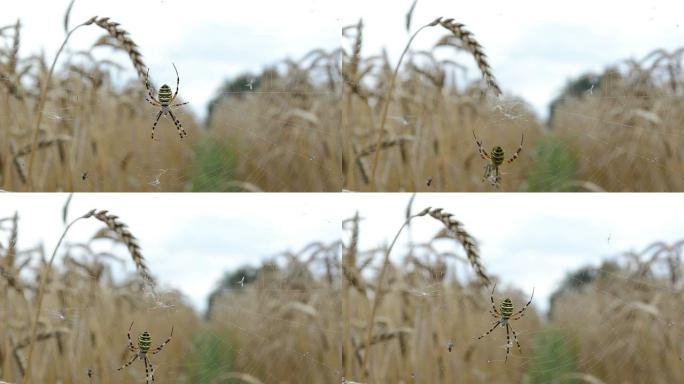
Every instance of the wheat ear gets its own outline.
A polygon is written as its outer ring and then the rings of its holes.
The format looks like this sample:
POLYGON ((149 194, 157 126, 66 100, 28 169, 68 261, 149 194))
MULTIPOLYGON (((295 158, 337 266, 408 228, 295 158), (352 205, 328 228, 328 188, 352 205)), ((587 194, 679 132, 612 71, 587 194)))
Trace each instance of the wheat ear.
POLYGON ((490 284, 490 279, 486 273, 484 267, 481 263, 480 256, 479 247, 475 238, 468 233, 464 228, 462 223, 455 219, 452 214, 445 212, 444 213, 442 208, 436 208, 429 211, 429 215, 443 223, 450 233, 465 249, 468 260, 475 271, 485 285, 490 284))
POLYGON ((489 87, 494 91, 497 96, 501 95, 502 92, 495 78, 492 73, 491 68, 488 62, 482 46, 478 42, 470 31, 466 30, 464 24, 458 23, 451 19, 447 19, 445 20, 440 20, 439 25, 450 31, 453 35, 464 43, 466 49, 472 54, 483 77, 489 87))
POLYGON ((141 251, 138 241, 129 230, 126 224, 122 223, 117 216, 111 214, 105 209, 94 214, 94 217, 106 224, 108 228, 115 232, 119 236, 121 240, 127 247, 139 273, 143 280, 153 286, 155 285, 155 281, 151 275, 141 251))

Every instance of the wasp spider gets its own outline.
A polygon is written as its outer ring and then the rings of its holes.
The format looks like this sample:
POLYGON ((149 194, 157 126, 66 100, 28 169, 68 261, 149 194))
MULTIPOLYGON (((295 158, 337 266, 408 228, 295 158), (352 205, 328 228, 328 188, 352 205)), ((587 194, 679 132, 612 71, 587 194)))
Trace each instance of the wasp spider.
POLYGON ((173 121, 182 140, 187 134, 178 119, 176 119, 171 109, 177 107, 188 104, 188 102, 173 104, 177 96, 179 89, 179 76, 175 64, 172 64, 177 75, 177 80, 176 91, 172 94, 172 90, 167 84, 163 84, 157 93, 158 98, 154 98, 149 81, 149 67, 148 69, 148 73, 145 80, 145 83, 148 93, 147 101, 154 106, 161 108, 156 117, 154 124, 153 123, 151 138, 154 139, 155 129, 159 120, 162 115, 169 116, 173 121))
MULTIPOLYGON (((501 180, 501 176, 498 168, 504 163, 505 158, 504 149, 500 146, 495 146, 489 154, 482 146, 482 142, 478 139, 473 129, 473 135, 475 139, 479 154, 484 159, 489 161, 484 168, 485 171, 483 176, 482 181, 487 180, 495 187, 499 187, 501 180)), ((518 157, 523 148, 524 133, 521 138, 521 142, 519 147, 510 159, 506 160, 507 165, 514 162, 518 157)))
POLYGON ((515 343, 516 343, 520 353, 522 353, 520 345, 518 341, 517 336, 510 323, 511 320, 518 320, 524 316, 524 312, 531 303, 534 293, 534 288, 532 291, 532 295, 526 305, 516 313, 513 313, 514 309, 513 304, 510 298, 506 298, 501 302, 499 310, 496 308, 494 300, 494 290, 496 286, 495 284, 490 297, 492 308, 490 311, 491 315, 495 318, 496 321, 492 328, 482 335, 477 338, 479 340, 491 333, 496 328, 499 326, 506 326, 506 335, 507 339, 506 348, 506 356, 505 360, 506 362, 511 349, 510 332, 512 332, 515 343))
MULTIPOLYGON (((147 356, 150 351, 151 345, 151 337, 148 331, 144 331, 138 338, 138 346, 135 347, 131 339, 130 332, 134 323, 132 322, 127 333, 128 339, 128 346, 131 351, 135 353, 132 359, 119 368, 118 370, 125 368, 132 364, 137 358, 143 361, 145 366, 146 384, 154 383, 154 370, 152 364, 147 356)), ((170 337, 151 352, 152 355, 159 353, 166 344, 170 342, 173 334, 173 327, 172 325, 170 337)))

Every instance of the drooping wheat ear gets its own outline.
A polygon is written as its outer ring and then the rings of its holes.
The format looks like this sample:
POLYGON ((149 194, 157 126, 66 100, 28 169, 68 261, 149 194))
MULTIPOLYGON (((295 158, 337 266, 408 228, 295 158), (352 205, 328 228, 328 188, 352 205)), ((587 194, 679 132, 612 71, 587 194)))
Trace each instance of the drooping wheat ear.
MULTIPOLYGON (((371 346, 376 344, 405 336, 413 334, 413 329, 406 327, 402 327, 400 328, 391 330, 379 333, 373 335, 370 344, 371 346)), ((357 350, 364 350, 366 347, 366 345, 362 344, 357 347, 357 350)))
POLYGON ((137 240, 128 229, 127 224, 122 223, 117 216, 110 214, 106 210, 102 210, 95 213, 94 217, 106 224, 108 228, 118 234, 122 241, 127 247, 139 273, 143 280, 154 287, 155 281, 151 275, 144 258, 137 240))
POLYGON ((144 63, 140 52, 136 43, 131 38, 128 32, 120 28, 120 24, 112 21, 107 17, 103 17, 95 19, 95 24, 106 30, 108 34, 117 40, 127 52, 132 63, 138 74, 140 80, 145 80, 147 76, 146 67, 144 63))
MULTIPOLYGON (((72 139, 67 136, 58 136, 53 138, 47 139, 42 139, 38 141, 35 145, 35 149, 42 149, 58 144, 70 141, 72 139)), ((25 156, 31 153, 34 147, 33 144, 28 144, 18 150, 14 155, 17 158, 25 156)))
POLYGON ((482 46, 477 41, 471 32, 465 29, 463 24, 455 22, 452 18, 444 20, 440 20, 439 24, 452 33, 456 37, 463 42, 466 49, 471 52, 488 86, 494 91, 497 96, 501 95, 501 90, 496 80, 491 71, 491 68, 488 62, 482 46))
POLYGON ((378 150, 382 150, 390 148, 410 141, 414 141, 415 139, 413 136, 405 135, 393 138, 387 139, 382 141, 379 146, 376 144, 372 144, 364 148, 357 154, 357 158, 361 158, 366 157, 374 153, 378 150))
POLYGON ((487 286, 490 282, 490 279, 486 273, 483 265, 481 264, 480 257, 479 247, 476 240, 464 229, 463 224, 454 218, 452 214, 445 212, 444 213, 442 208, 436 208, 429 211, 429 215, 443 223, 450 232, 453 237, 463 246, 466 252, 468 260, 478 276, 487 286))

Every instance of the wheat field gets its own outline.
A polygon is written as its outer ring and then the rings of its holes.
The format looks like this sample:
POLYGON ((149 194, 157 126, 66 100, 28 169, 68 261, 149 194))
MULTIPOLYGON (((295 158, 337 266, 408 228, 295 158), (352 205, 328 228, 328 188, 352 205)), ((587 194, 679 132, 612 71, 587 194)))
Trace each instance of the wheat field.
POLYGON ((152 349, 170 339, 158 354, 148 355, 155 383, 328 383, 337 380, 339 364, 339 334, 337 327, 340 243, 325 244, 315 241, 297 252, 286 252, 248 271, 238 270, 232 276, 242 277, 242 281, 223 281, 210 297, 207 311, 202 315, 189 304, 184 291, 159 285, 155 277, 155 266, 148 264, 135 236, 120 217, 105 210, 71 212, 68 199, 63 209, 64 227, 63 239, 73 225, 91 228, 93 236, 84 238, 69 237, 50 250, 40 243, 30 248, 19 248, 17 239, 25 235, 30 227, 22 225, 21 212, 0 220, 0 290, 2 297, 0 312, 0 383, 135 383, 148 382, 142 361, 137 361, 122 370, 118 369, 136 355, 128 347, 127 334, 129 327, 134 346, 138 348, 138 337, 145 331, 150 333, 152 349), (114 270, 125 265, 132 265, 137 272, 122 276, 114 270), (120 251, 101 251, 103 243, 121 244, 120 251))
MULTIPOLYGON (((145 98, 155 98, 162 82, 174 85, 171 79, 156 79, 145 63, 146 54, 125 27, 125 21, 96 16, 86 20, 76 20, 70 16, 73 0, 64 14, 64 44, 60 47, 48 47, 45 54, 22 54, 22 31, 40 26, 23 24, 20 18, 14 25, 0 26, 0 123, 3 133, 0 138, 0 188, 7 191, 336 191, 341 189, 339 174, 340 155, 337 146, 339 75, 339 52, 315 50, 301 58, 273 62, 271 67, 255 75, 257 84, 241 84, 237 91, 221 84, 226 79, 216 79, 217 96, 212 101, 208 118, 203 122, 185 107, 172 108, 172 113, 188 136, 181 139, 170 116, 162 116, 152 141, 152 126, 159 108, 150 105, 145 98), (100 36, 91 46, 71 45, 72 36, 86 36, 100 36), (137 75, 125 85, 116 78, 121 74, 137 75), (123 54, 131 60, 127 63, 115 59, 123 54)), ((198 68, 178 68, 181 86, 175 103, 192 102, 183 97, 183 73, 203 70, 198 68)))
POLYGON ((597 74, 577 73, 551 105, 549 118, 545 122, 528 102, 499 84, 485 50, 467 26, 445 17, 406 30, 410 33, 403 55, 394 63, 385 52, 369 52, 364 47, 364 21, 343 28, 344 55, 343 76, 345 87, 342 97, 343 163, 344 189, 352 191, 680 191, 684 188, 682 174, 682 136, 679 132, 682 122, 682 49, 671 51, 657 49, 642 58, 620 60, 597 74), (517 149, 524 134, 524 146, 515 163, 501 165, 501 184, 484 180, 482 168, 489 162, 480 158, 475 140, 482 140, 485 152, 501 145, 508 159, 517 149), (429 39, 428 32, 443 35, 428 49, 412 49, 413 37, 429 39), (480 72, 481 82, 470 75, 463 81, 463 75, 473 61, 480 72), (453 58, 464 52, 470 57, 460 60, 453 58))
MULTIPOLYGON (((675 383, 683 380, 681 331, 684 317, 678 308, 683 294, 681 264, 682 241, 672 243, 656 242, 640 251, 629 251, 596 267, 586 267, 570 273, 551 297, 548 313, 539 312, 538 300, 533 293, 495 286, 500 277, 487 273, 487 258, 480 255, 478 243, 487 237, 468 233, 468 225, 440 209, 430 208, 417 213, 409 204, 406 213, 408 225, 399 230, 409 241, 405 247, 395 247, 395 242, 368 249, 359 247, 359 237, 364 236, 362 211, 345 221, 345 242, 342 265, 344 276, 342 284, 342 325, 343 343, 342 370, 347 383, 647 383, 675 383), (516 312, 531 300, 523 317, 510 322, 521 346, 519 351, 513 337, 507 342, 504 329, 498 328, 484 338, 478 340, 496 321, 490 313, 495 304, 497 309, 504 298, 510 298, 516 312), (431 219, 438 219, 445 226, 425 241, 410 234, 431 219), (494 303, 489 301, 492 290, 494 303)), ((388 238, 395 236, 394 229, 386 228, 388 238)))

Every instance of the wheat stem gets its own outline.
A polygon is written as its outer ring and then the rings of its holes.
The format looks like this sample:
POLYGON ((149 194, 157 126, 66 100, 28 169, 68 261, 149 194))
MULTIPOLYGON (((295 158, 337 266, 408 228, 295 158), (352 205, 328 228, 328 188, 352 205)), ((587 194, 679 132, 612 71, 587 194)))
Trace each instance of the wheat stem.
POLYGON ((37 299, 37 308, 31 327, 31 336, 26 368, 26 374, 22 382, 24 384, 30 383, 31 377, 31 368, 33 353, 36 341, 37 331, 37 326, 42 306, 43 299, 48 276, 50 273, 51 268, 58 250, 69 229, 77 222, 82 219, 90 218, 95 213, 94 209, 84 215, 77 218, 70 223, 65 229, 53 251, 52 255, 42 274, 37 299))
POLYGON ((397 232, 393 240, 387 250, 386 250, 382 266, 379 274, 374 297, 369 318, 367 324, 364 348, 365 350, 365 355, 363 360, 362 373, 364 380, 367 380, 369 375, 368 368, 368 362, 370 354, 370 347, 372 344, 372 334, 375 316, 383 295, 382 290, 382 285, 387 268, 389 264, 389 257, 395 243, 405 227, 407 227, 412 219, 416 217, 424 216, 429 212, 430 208, 429 207, 414 215, 409 216, 404 222, 397 232))
POLYGON ((32 191, 32 176, 33 166, 40 128, 44 111, 43 111, 46 101, 48 88, 58 59, 72 34, 81 27, 92 24, 95 21, 96 17, 92 17, 92 18, 72 29, 68 34, 56 54, 42 88, 37 109, 38 113, 36 125, 33 134, 27 173, 27 178, 26 191, 32 191))
MULTIPOLYGON (((370 177, 371 181, 374 181, 375 176, 379 159, 379 155, 384 136, 384 128, 387 118, 389 106, 391 102, 393 90, 400 67, 403 59, 415 38, 423 29, 437 25, 442 19, 438 18, 433 21, 423 26, 414 33, 409 40, 403 52, 398 61, 392 76, 386 96, 386 100, 383 106, 381 121, 378 136, 376 143, 375 155, 373 160, 370 177)), ((375 189, 375 183, 372 188, 375 189)))

